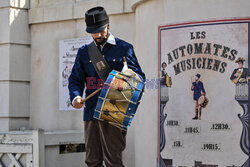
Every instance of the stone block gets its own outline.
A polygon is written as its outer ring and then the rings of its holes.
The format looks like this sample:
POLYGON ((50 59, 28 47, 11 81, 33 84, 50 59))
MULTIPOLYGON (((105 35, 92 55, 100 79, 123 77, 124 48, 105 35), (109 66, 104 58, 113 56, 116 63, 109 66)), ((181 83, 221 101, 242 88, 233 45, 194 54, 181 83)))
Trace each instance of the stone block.
POLYGON ((12 7, 19 8, 28 9, 29 7, 29 0, 1 0, 0 3, 0 7, 12 7))
POLYGON ((23 82, 16 82, 0 81, 0 104, 1 102, 0 111, 1 109, 0 117, 29 117, 29 83, 23 82))
POLYGON ((9 64, 10 72, 9 70, 10 80, 21 81, 29 81, 30 79, 30 50, 29 46, 25 45, 10 45, 9 64))
POLYGON ((85 20, 83 19, 79 19, 77 20, 76 21, 76 36, 79 37, 85 37, 92 36, 90 34, 86 32, 86 27, 85 20))
POLYGON ((23 118, 9 118, 9 127, 8 131, 17 131, 21 129, 30 129, 29 126, 29 119, 27 116, 26 118, 22 117, 23 118))
POLYGON ((29 31, 28 18, 28 14, 27 10, 18 9, 14 8, 2 8, 4 9, 0 9, 0 18, 1 22, 0 27, 0 34, 1 38, 0 39, 0 43, 14 43, 29 44, 30 42, 29 31))
POLYGON ((10 28, 10 40, 8 40, 12 43, 29 44, 30 44, 30 37, 28 17, 28 12, 27 10, 23 10, 11 8, 10 10, 10 14, 9 18, 10 18, 9 22, 10 28))
POLYGON ((0 6, 1 8, 4 7, 8 7, 9 5, 9 0, 1 0, 0 2, 0 6))
POLYGON ((43 22, 44 14, 44 8, 33 8, 29 10, 29 22, 30 24, 34 23, 38 23, 43 22))
POLYGON ((9 17, 10 13, 10 9, 6 8, 2 8, 1 10, 0 8, 0 18, 1 22, 0 27, 0 43, 7 43, 9 42, 10 30, 9 17))
POLYGON ((25 9, 29 9, 30 4, 29 3, 30 0, 8 0, 10 4, 11 7, 20 8, 25 9))
POLYGON ((0 115, 0 131, 4 132, 11 131, 17 131, 21 129, 19 128, 24 128, 29 129, 29 118, 17 118, 1 117, 0 115))
POLYGON ((128 1, 128 4, 129 2, 132 9, 133 10, 135 10, 136 6, 146 1, 149 1, 147 0, 126 0, 124 1, 128 1))
POLYGON ((31 0, 30 3, 30 9, 37 8, 39 5, 39 0, 31 0))
POLYGON ((58 154, 59 146, 46 146, 45 151, 45 160, 46 158, 45 166, 48 167, 56 167, 54 166, 67 167, 85 167, 86 165, 84 161, 85 159, 85 154, 81 152, 65 154, 58 154), (60 159, 60 161, 58 160, 56 159, 60 159))
MULTIPOLYGON (((8 117, 9 115, 9 83, 6 81, 0 81, 0 105, 1 103, 0 108, 0 117, 8 117)), ((2 126, 2 122, 0 121, 1 126, 0 127, 2 126)))
POLYGON ((5 117, 0 117, 0 123, 1 127, 0 125, 0 131, 9 131, 9 118, 5 117))
POLYGON ((98 4, 96 5, 101 6, 103 6, 106 10, 108 15, 115 14, 123 13, 123 0, 98 0, 98 4))
POLYGON ((127 13, 133 12, 132 7, 132 0, 125 0, 124 3, 124 12, 127 13))
POLYGON ((110 16, 110 30, 113 35, 126 41, 130 43, 135 44, 135 39, 136 35, 135 28, 135 14, 133 13, 129 13, 131 14, 121 15, 114 15, 110 16))
POLYGON ((0 80, 8 80, 10 75, 9 74, 10 70, 9 69, 9 56, 10 48, 9 44, 4 44, 6 45, 0 45, 0 60, 1 58, 0 65, 0 80))
POLYGON ((97 0, 91 0, 93 1, 88 1, 76 2, 78 3, 74 4, 73 9, 73 18, 84 18, 85 16, 85 12, 89 9, 93 7, 97 6, 97 0))
MULTIPOLYGON (((30 9, 29 14, 29 23, 34 24, 32 23, 51 22, 65 20, 84 18, 85 17, 84 15, 87 10, 93 7, 98 6, 104 6, 107 11, 108 15, 119 14, 124 13, 125 6, 123 5, 126 4, 127 5, 126 10, 127 13, 132 12, 131 8, 128 7, 130 7, 130 3, 126 2, 126 3, 121 0, 90 0, 92 1, 86 0, 77 0, 75 3, 66 1, 60 1, 60 3, 57 3, 57 1, 52 1, 47 3, 43 1, 43 5, 39 3, 38 7, 33 7, 30 9), (44 7, 45 4, 50 4, 52 5, 44 7)), ((35 1, 33 5, 34 6, 36 6, 35 1)))
POLYGON ((29 81, 30 73, 30 49, 28 46, 24 45, 17 45, 3 44, 5 45, 0 45, 0 60, 1 58, 0 65, 0 80, 6 80, 25 81, 29 81))
POLYGON ((35 0, 38 1, 38 6, 40 7, 55 6, 65 3, 63 4, 69 3, 67 4, 71 4, 75 2, 75 0, 41 0, 43 1, 35 0))
POLYGON ((58 5, 44 8, 44 22, 56 21, 61 20, 68 20, 73 18, 73 5, 71 4, 60 4, 58 5))
POLYGON ((30 97, 29 92, 29 83, 27 82, 10 82, 9 85, 9 116, 12 117, 29 117, 29 101, 30 97))

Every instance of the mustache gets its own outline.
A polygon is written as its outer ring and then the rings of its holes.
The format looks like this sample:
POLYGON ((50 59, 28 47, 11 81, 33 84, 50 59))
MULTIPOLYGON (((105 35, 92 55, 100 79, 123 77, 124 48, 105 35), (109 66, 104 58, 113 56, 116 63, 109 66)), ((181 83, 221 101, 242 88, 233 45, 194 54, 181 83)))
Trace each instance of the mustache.
POLYGON ((100 37, 94 38, 94 40, 97 44, 102 45, 107 41, 107 37, 101 36, 100 37))
POLYGON ((101 37, 97 38, 95 38, 96 40, 100 39, 104 39, 101 37))
POLYGON ((95 40, 104 39, 106 39, 106 37, 97 37, 99 38, 95 38, 95 40))

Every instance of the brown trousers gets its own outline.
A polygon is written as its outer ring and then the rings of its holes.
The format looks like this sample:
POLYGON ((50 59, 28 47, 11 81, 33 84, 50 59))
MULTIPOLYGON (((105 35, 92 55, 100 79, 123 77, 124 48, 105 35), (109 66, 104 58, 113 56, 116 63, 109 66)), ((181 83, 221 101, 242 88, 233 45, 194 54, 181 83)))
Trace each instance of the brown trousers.
POLYGON ((108 167, 124 167, 123 163, 122 162, 122 152, 125 148, 126 144, 126 132, 121 130, 120 129, 105 122, 97 120, 92 120, 94 121, 86 121, 84 122, 85 132, 85 137, 86 155, 86 159, 85 161, 88 166, 89 167, 103 167, 103 161, 105 162, 105 166, 108 167))

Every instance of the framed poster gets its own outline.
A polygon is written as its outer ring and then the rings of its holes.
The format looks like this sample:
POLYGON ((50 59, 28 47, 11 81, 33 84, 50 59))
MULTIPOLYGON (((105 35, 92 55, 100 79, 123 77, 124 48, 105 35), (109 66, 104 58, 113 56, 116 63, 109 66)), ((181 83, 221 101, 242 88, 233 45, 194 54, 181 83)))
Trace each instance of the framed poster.
POLYGON ((250 77, 249 72, 250 58, 250 18, 239 19, 193 22, 171 25, 159 26, 159 68, 160 88, 158 92, 158 99, 159 103, 158 112, 159 116, 158 125, 158 167, 222 167, 249 166, 249 122, 250 118, 248 106, 249 102, 249 81, 250 77))
POLYGON ((80 47, 91 42, 92 42, 92 37, 87 37, 83 38, 73 39, 60 40, 59 45, 59 50, 60 48, 59 55, 60 53, 59 66, 59 110, 69 111, 72 110, 76 110, 71 105, 68 88, 68 79, 71 73, 72 67, 73 67, 77 52, 80 47))

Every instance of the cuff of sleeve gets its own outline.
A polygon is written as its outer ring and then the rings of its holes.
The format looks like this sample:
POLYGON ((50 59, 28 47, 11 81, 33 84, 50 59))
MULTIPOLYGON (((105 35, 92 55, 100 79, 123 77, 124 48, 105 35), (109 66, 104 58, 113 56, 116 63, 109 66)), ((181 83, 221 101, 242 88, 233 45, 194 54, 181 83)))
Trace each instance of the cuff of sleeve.
POLYGON ((80 97, 81 99, 81 96, 76 96, 72 101, 72 107, 76 99, 80 97))

